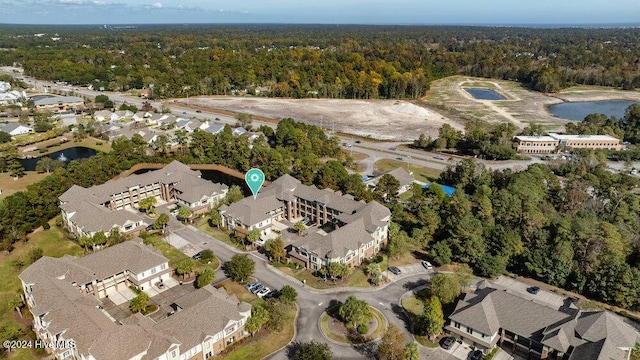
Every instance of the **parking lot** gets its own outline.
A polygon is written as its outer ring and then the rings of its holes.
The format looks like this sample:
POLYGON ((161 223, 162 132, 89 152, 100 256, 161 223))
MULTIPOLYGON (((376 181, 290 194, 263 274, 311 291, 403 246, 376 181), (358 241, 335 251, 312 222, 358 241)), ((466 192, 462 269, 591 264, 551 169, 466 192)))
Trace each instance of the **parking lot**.
POLYGON ((563 306, 566 297, 541 289, 536 295, 532 294, 527 291, 532 285, 528 284, 506 276, 501 276, 492 283, 504 288, 508 292, 531 301, 557 309, 563 306))
POLYGON ((432 270, 428 270, 420 263, 417 263, 398 267, 402 272, 398 275, 393 274, 391 271, 384 271, 384 275, 388 277, 391 281, 395 281, 403 278, 409 276, 423 274, 431 274, 436 273, 432 270))

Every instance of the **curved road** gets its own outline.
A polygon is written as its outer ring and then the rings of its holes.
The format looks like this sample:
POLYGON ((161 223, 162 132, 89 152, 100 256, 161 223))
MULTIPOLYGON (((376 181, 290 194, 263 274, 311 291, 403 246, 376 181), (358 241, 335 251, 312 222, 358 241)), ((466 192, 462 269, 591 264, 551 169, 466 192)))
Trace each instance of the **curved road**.
MULTIPOLYGON (((335 358, 344 359, 360 359, 370 357, 367 347, 354 347, 336 344, 325 339, 318 327, 318 320, 324 311, 338 302, 342 302, 350 295, 355 295, 383 313, 389 322, 395 324, 404 334, 406 341, 414 339, 409 331, 407 322, 399 302, 402 295, 409 290, 426 283, 434 273, 422 268, 422 273, 402 277, 384 286, 376 288, 345 288, 320 290, 305 286, 294 278, 286 275, 270 266, 264 256, 255 251, 247 253, 239 250, 200 231, 192 226, 186 226, 187 231, 179 233, 191 243, 203 249, 211 249, 222 263, 229 260, 235 254, 247 254, 256 262, 254 277, 272 289, 279 289, 286 285, 294 287, 298 293, 297 303, 300 309, 296 324, 296 336, 294 340, 305 342, 313 339, 328 343, 333 351, 335 358)), ((286 348, 270 356, 271 359, 286 359, 286 348)), ((216 274, 217 282, 224 280, 226 276, 220 268, 216 274)))

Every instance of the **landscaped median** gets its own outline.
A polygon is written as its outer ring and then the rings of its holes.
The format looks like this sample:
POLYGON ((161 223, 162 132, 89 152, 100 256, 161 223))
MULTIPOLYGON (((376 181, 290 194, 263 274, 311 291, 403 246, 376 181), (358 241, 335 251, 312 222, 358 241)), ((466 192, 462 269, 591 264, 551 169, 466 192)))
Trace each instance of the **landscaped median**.
POLYGON ((383 335, 387 325, 387 321, 383 314, 373 307, 370 307, 373 317, 367 326, 368 330, 366 334, 358 334, 351 329, 347 329, 343 322, 337 319, 338 307, 329 309, 321 315, 319 322, 321 332, 329 339, 335 342, 347 345, 359 344, 379 339, 383 335))

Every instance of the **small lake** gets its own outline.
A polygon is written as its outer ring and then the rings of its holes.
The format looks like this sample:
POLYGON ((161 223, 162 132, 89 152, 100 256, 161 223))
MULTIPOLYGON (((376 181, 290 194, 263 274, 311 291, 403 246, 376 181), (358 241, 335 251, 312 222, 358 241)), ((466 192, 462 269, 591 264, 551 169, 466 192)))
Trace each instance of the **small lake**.
POLYGON ((555 116, 570 120, 579 121, 583 121, 586 116, 594 113, 606 115, 608 117, 615 116, 619 119, 623 117, 627 108, 631 105, 639 102, 629 100, 606 100, 602 101, 567 102, 550 105, 547 109, 555 116))
POLYGON ((476 99, 483 100, 505 100, 505 97, 494 91, 486 88, 464 88, 464 90, 468 92, 470 94, 476 99))
MULTIPOLYGON (((49 157, 55 160, 59 160, 64 161, 66 165, 72 160, 82 159, 89 158, 96 155, 96 151, 92 149, 84 147, 72 147, 67 149, 58 151, 50 154, 44 155, 43 156, 49 157)), ((22 159, 18 160, 27 171, 34 171, 37 163, 41 157, 34 157, 36 158, 22 159)))

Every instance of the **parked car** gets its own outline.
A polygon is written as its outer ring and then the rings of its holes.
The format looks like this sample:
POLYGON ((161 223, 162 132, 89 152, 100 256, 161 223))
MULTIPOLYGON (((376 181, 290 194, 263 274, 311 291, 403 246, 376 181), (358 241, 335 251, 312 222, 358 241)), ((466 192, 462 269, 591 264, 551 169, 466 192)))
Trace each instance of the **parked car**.
POLYGON ((445 158, 441 156, 434 156, 434 159, 441 160, 445 160, 445 158))
POLYGON ((253 290, 259 287, 260 286, 262 286, 262 283, 258 281, 253 281, 255 282, 250 283, 245 286, 245 290, 246 289, 253 292, 253 290))
POLYGON ((265 288, 266 287, 262 284, 259 284, 259 285, 251 289, 250 291, 255 294, 265 288))
POLYGON ((390 147, 389 150, 394 151, 398 150, 397 149, 396 147, 390 147))
POLYGON ((470 352, 469 360, 483 360, 484 356, 482 351, 480 350, 476 350, 471 353, 470 352))
POLYGON ((444 349, 448 350, 452 348, 452 347, 455 343, 455 338, 451 337, 447 337, 442 340, 441 345, 444 349))
POLYGON ((528 292, 534 295, 538 294, 540 290, 540 287, 536 286, 535 286, 527 288, 527 292, 528 292))
POLYGON ((347 147, 351 147, 353 146, 349 143, 343 143, 343 146, 347 147))
POLYGON ((183 115, 187 115, 187 112, 182 112, 183 115))
POLYGON ((202 111, 200 110, 196 110, 196 113, 202 113, 202 111))
POLYGON ((197 253, 191 257, 195 260, 199 260, 202 259, 202 252, 199 252, 197 253))
POLYGON ((356 144, 360 144, 362 142, 360 140, 356 140, 355 142, 356 144))
POLYGON ((266 299, 275 298, 279 298, 281 294, 281 292, 277 290, 273 290, 263 297, 263 299, 268 300, 266 299))
POLYGON ((428 270, 434 269, 433 268, 433 266, 430 262, 426 261, 422 261, 422 263, 423 267, 424 267, 428 270))
POLYGON ((311 221, 309 217, 305 217, 301 222, 303 225, 307 226, 310 222, 311 221))
POLYGON ((403 161, 403 157, 397 157, 396 159, 400 161, 403 161))
POLYGON ((256 295, 261 298, 265 296, 271 292, 271 289, 267 287, 265 287, 260 290, 261 291, 256 292, 256 295))
POLYGON ((401 274, 401 270, 397 267, 393 266, 389 267, 388 266, 388 270, 392 273, 396 275, 400 275, 401 274))

